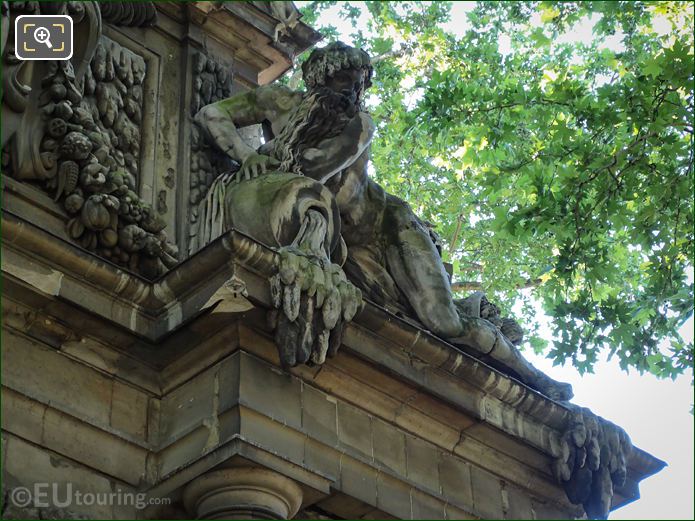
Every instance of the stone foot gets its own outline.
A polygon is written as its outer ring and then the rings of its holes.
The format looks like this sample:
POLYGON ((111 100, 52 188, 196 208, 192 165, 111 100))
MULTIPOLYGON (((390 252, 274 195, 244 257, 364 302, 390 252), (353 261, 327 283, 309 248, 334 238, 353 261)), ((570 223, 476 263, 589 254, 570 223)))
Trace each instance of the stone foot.
POLYGON ((537 390, 549 398, 556 401, 565 402, 571 400, 573 396, 573 390, 571 384, 563 382, 556 381, 540 371, 534 368, 538 374, 531 380, 533 381, 526 382, 529 386, 537 390))

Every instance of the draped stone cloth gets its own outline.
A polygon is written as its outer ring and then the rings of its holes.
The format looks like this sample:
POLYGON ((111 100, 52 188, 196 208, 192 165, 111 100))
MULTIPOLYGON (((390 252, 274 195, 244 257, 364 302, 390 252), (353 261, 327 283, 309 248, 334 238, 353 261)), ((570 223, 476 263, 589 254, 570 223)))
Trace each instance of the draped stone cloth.
POLYGON ((223 174, 216 179, 199 207, 198 229, 189 248, 190 255, 232 228, 248 235, 269 247, 280 247, 290 245, 299 234, 308 212, 312 210, 320 212, 327 221, 327 232, 324 247, 327 258, 340 245, 340 216, 333 194, 323 185, 307 177, 296 174, 274 171, 249 180, 236 181, 236 174, 223 174))

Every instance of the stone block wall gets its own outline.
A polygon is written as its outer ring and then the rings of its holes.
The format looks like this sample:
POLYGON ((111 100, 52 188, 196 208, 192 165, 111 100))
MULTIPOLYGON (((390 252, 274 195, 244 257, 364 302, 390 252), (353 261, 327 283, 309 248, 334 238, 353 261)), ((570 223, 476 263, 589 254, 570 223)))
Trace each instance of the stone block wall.
MULTIPOLYGON (((73 245, 5 215, 2 376, 2 416, 5 499, 18 489, 49 483, 91 494, 110 490, 117 497, 101 510, 75 503, 67 513, 44 508, 38 515, 157 519, 198 515, 210 506, 199 498, 235 476, 247 476, 248 490, 293 491, 284 515, 301 507, 300 517, 330 516, 340 518, 573 518, 583 513, 569 501, 552 474, 553 448, 571 417, 569 411, 371 304, 346 330, 340 354, 322 366, 282 370, 265 315, 270 297, 266 279, 275 253, 232 231, 157 282, 147 282, 77 251, 73 245), (226 279, 244 283, 246 295, 224 291, 226 279), (145 509, 119 499, 125 496, 143 500, 145 509)), ((628 485, 615 491, 614 506, 637 497, 637 481, 660 468, 658 460, 635 448, 630 456, 628 485)), ((37 513, 6 502, 4 517, 35 517, 37 513)))

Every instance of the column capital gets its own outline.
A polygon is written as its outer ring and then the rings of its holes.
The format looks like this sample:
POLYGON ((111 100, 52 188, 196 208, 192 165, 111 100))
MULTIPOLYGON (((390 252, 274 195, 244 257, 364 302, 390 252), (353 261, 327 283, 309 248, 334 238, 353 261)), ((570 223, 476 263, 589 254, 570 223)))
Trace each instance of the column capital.
POLYGON ((238 467, 212 471, 196 478, 186 486, 183 497, 185 507, 189 513, 199 519, 288 519, 294 516, 301 505, 303 493, 301 489, 295 482, 281 474, 265 468, 249 467, 238 467))

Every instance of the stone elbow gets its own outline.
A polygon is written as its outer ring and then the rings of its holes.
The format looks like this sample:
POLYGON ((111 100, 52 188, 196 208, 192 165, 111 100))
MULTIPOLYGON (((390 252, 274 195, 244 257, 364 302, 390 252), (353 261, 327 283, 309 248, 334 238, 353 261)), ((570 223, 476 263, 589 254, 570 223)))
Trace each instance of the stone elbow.
POLYGON ((375 132, 376 126, 372 118, 368 114, 364 113, 359 113, 362 129, 363 139, 368 139, 370 140, 373 136, 375 132))
POLYGON ((203 127, 205 127, 208 120, 210 116, 210 105, 203 107, 197 112, 193 118, 194 122, 203 127))

